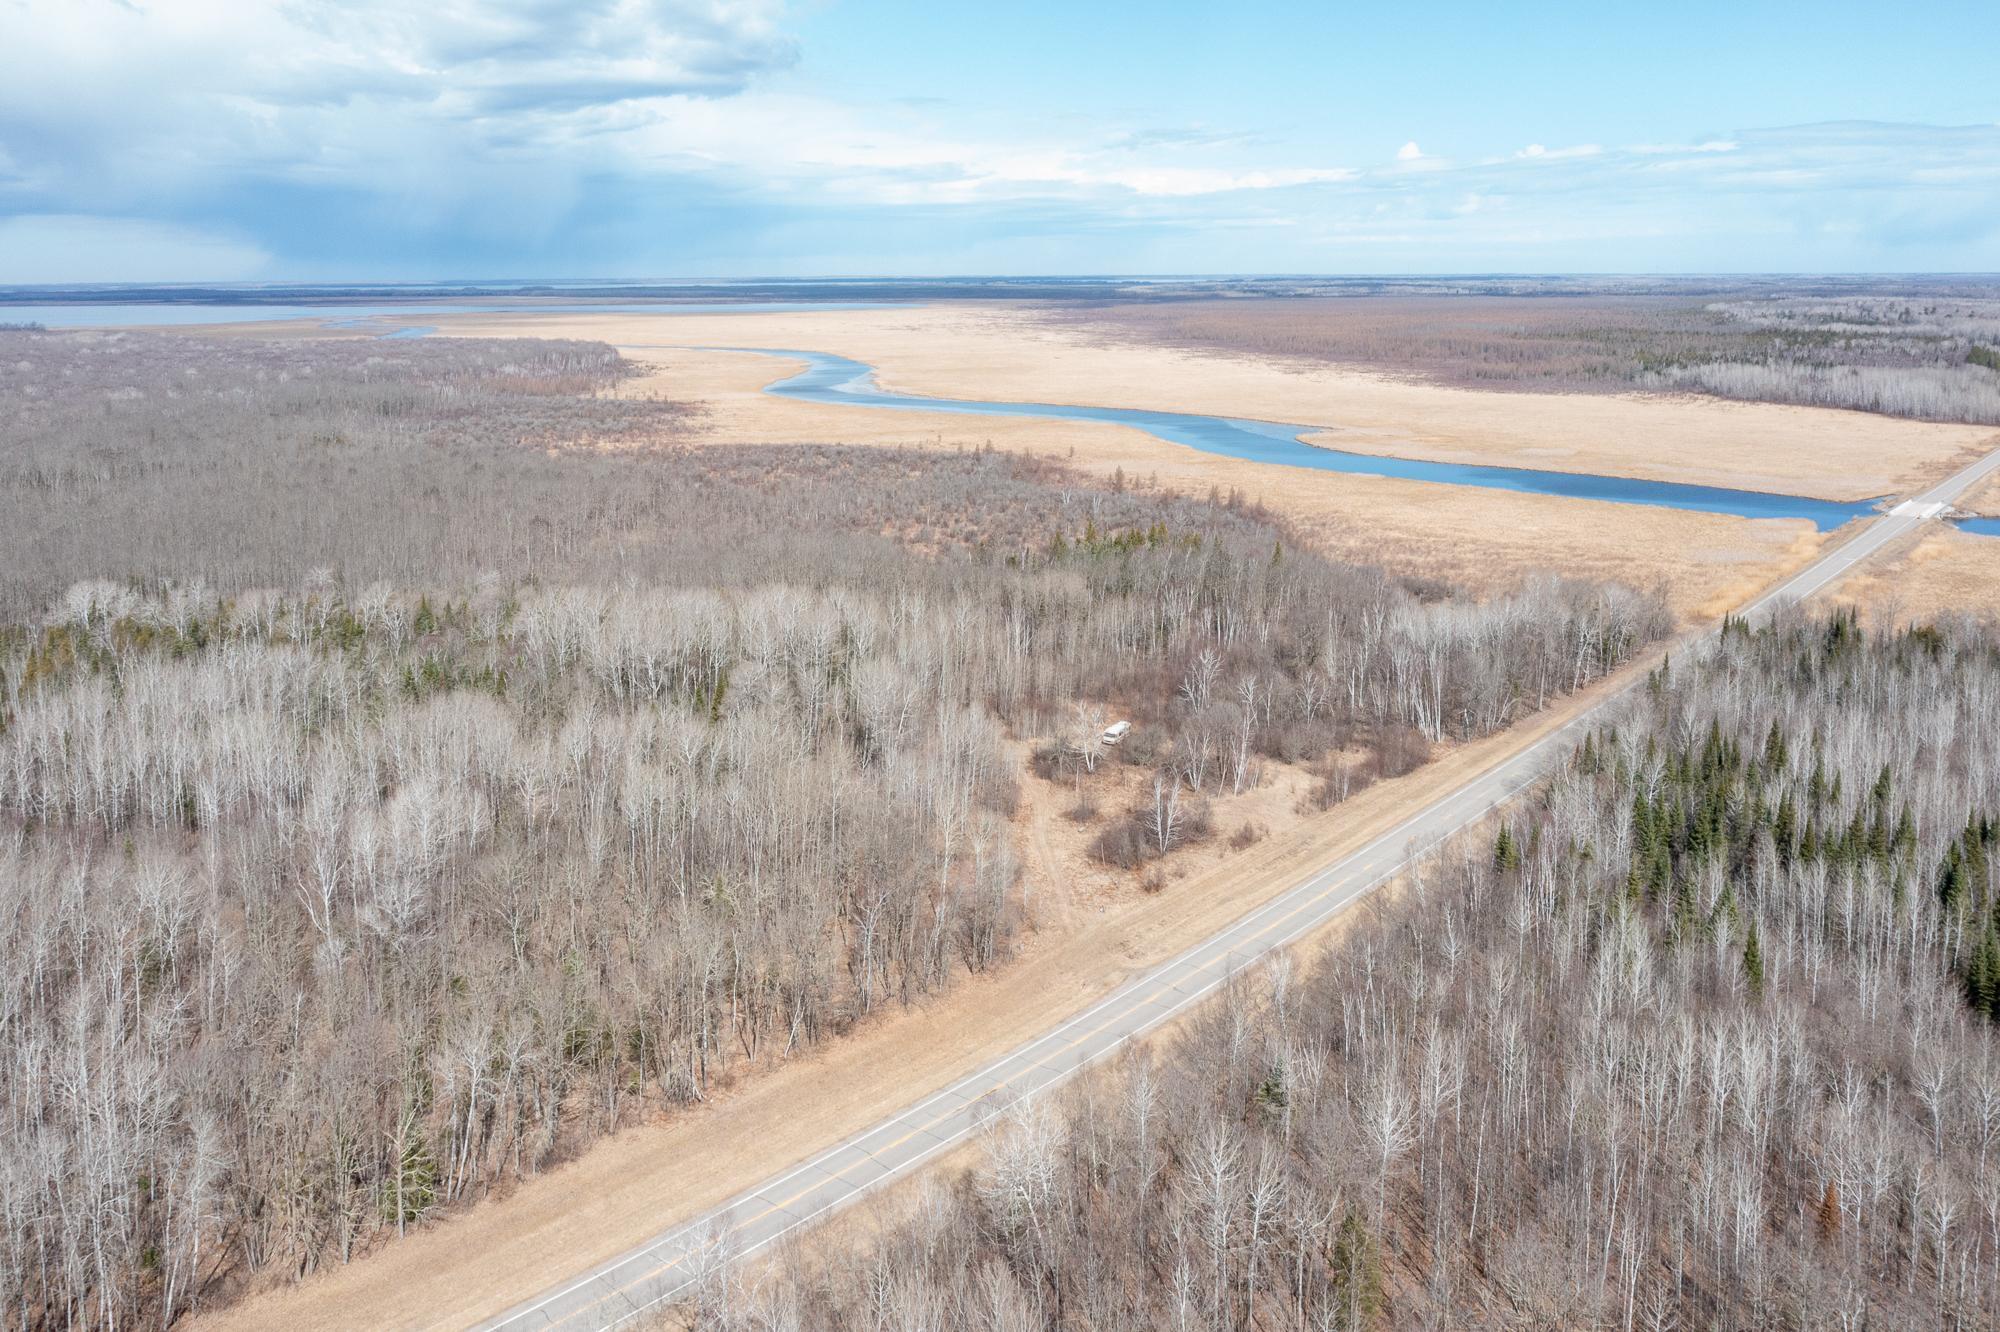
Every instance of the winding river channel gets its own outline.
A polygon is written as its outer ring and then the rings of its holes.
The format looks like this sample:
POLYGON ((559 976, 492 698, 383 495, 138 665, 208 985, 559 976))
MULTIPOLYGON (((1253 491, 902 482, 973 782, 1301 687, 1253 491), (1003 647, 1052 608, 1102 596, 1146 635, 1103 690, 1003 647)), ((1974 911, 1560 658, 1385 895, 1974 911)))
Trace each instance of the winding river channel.
POLYGON ((757 348, 709 348, 754 353, 807 362, 806 369, 766 386, 770 394, 813 402, 885 408, 1112 423, 1136 428, 1170 442, 1242 460, 1361 475, 1388 477, 1759 518, 1804 518, 1825 532, 1876 510, 1878 501, 1843 503, 1772 493, 1590 474, 1424 461, 1340 451, 1302 442, 1301 436, 1320 427, 1184 413, 1026 402, 997 402, 934 397, 883 390, 875 381, 873 368, 857 360, 821 352, 757 348))
MULTIPOLYGON (((1217 455, 1267 464, 1758 518, 1805 519, 1824 532, 1876 511, 1880 501, 1836 502, 1783 494, 1583 473, 1427 461, 1352 452, 1306 443, 1302 437, 1322 427, 1197 414, 1048 403, 986 401, 936 397, 884 390, 864 362, 824 352, 734 347, 714 349, 804 361, 805 369, 766 386, 773 395, 823 403, 907 410, 1110 423, 1133 427, 1161 439, 1217 455)), ((409 322, 412 315, 456 313, 641 313, 662 315, 886 308, 873 302, 749 301, 722 303, 530 303, 487 300, 460 303, 315 305, 179 304, 44 306, 0 304, 0 323, 33 321, 51 328, 214 323, 277 319, 316 319, 335 327, 389 327, 377 336, 414 339, 440 331, 434 326, 409 322)), ((2000 517, 1956 520, 1964 531, 2000 537, 2000 517)))

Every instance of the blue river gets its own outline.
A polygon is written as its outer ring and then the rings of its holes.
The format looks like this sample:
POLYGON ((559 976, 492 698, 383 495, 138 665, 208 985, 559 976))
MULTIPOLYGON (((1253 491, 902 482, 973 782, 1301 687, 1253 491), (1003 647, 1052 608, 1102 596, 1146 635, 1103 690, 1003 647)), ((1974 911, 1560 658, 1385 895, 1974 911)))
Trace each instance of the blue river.
MULTIPOLYGON (((886 391, 875 383, 871 366, 829 353, 761 348, 719 348, 805 361, 807 369, 767 386, 769 393, 815 402, 897 409, 1103 422, 1134 427, 1172 443, 1246 461, 1338 472, 1760 518, 1805 519, 1824 532, 1876 511, 1879 500, 1843 503, 1782 494, 1590 474, 1424 461, 1343 451, 1304 443, 1301 436, 1319 427, 1196 414, 1027 402, 994 402, 933 397, 886 391)), ((510 303, 505 300, 343 305, 257 305, 244 303, 0 305, 0 324, 31 321, 50 328, 223 323, 289 319, 317 319, 331 326, 352 327, 442 313, 581 313, 714 314, 898 308, 892 302, 752 301, 729 303, 510 303)), ((1956 525, 1969 532, 2000 537, 2000 518, 1967 518, 1956 525)), ((402 324, 380 336, 415 339, 437 332, 435 325, 402 324)))
POLYGON ((1301 442, 1300 436, 1318 427, 1182 413, 1024 402, 984 402, 890 392, 878 387, 868 364, 827 353, 756 348, 721 348, 807 361, 807 369, 766 387, 771 394, 814 402, 900 409, 1103 422, 1135 427, 1169 442, 1236 459, 1360 475, 1396 478, 1758 518, 1806 519, 1825 532, 1875 511, 1878 501, 1839 503, 1772 493, 1588 474, 1422 461, 1340 451, 1301 442))

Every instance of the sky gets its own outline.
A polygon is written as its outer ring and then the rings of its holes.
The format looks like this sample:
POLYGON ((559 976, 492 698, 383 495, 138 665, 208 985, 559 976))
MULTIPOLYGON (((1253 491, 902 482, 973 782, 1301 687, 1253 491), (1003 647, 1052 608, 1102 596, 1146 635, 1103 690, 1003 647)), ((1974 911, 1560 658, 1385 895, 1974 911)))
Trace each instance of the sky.
POLYGON ((864 0, 0 0, 0 283, 339 281, 993 274, 2000 271, 2000 5, 1947 3, 1392 4, 1033 0, 987 6, 864 0))

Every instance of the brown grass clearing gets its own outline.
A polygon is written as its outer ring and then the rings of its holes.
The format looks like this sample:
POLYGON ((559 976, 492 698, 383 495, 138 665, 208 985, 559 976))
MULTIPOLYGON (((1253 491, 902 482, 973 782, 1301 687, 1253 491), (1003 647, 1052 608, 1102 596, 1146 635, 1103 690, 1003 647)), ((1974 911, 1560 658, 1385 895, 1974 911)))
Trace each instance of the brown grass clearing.
MULTIPOLYGON (((812 404, 768 395, 762 389, 790 369, 775 358, 657 344, 799 347, 847 354, 877 365, 887 385, 949 396, 1112 403, 1274 418, 1331 420, 1352 403, 1405 420, 1410 440, 1381 439, 1407 455, 1560 466, 1549 450, 1591 448, 1575 466, 1705 483, 1752 485, 1741 467, 1694 464, 1752 454, 1752 441, 1768 436, 1797 444, 1792 477, 1766 478, 1775 488, 1814 493, 1801 478, 1817 455, 1800 443, 1801 433, 1829 447, 1818 489, 1833 496, 1875 493, 1896 483, 1879 468, 1904 439, 1924 442, 1914 476, 1942 470, 1991 432, 1812 409, 1658 397, 1467 392, 1330 368, 1295 369, 1156 347, 1092 346, 1074 326, 1023 308, 935 306, 800 314, 436 316, 445 332, 489 336, 570 336, 609 340, 652 369, 618 390, 691 400, 701 409, 702 441, 721 444, 846 443, 946 449, 992 447, 1051 456, 1101 477, 1125 474, 1190 496, 1237 489, 1269 506, 1329 553, 1497 593, 1541 571, 1664 587, 1678 614, 1713 616, 1809 558, 1822 541, 1806 522, 1739 518, 1272 466, 1218 457, 1116 425, 812 404), (1649 467, 1601 441, 1674 441, 1687 463, 1649 467), (1865 455, 1879 474, 1860 481, 1837 470, 1865 455)), ((286 327, 266 324, 237 329, 245 336, 285 336, 286 327)))
POLYGON ((1906 491, 1944 475, 1995 434, 1992 428, 1905 421, 1856 412, 1725 401, 1682 395, 1521 393, 1443 387, 1352 368, 1242 356, 1221 356, 1133 341, 1113 342, 1078 325, 1072 316, 1035 307, 935 305, 884 310, 726 315, 626 315, 438 316, 441 331, 599 338, 617 344, 792 347, 833 352, 869 362, 889 388, 948 397, 1139 407, 1285 421, 1323 427, 1321 442, 1361 453, 1611 474, 1853 500, 1906 491))
POLYGON ((1929 524, 1880 553, 1865 572, 1851 575, 1834 595, 1838 603, 1856 606, 1882 625, 1904 625, 1956 614, 2000 618, 2000 538, 1965 533, 1941 524, 1929 524))
POLYGON ((762 388, 796 364, 731 353, 639 351, 627 354, 660 367, 658 374, 628 380, 628 392, 676 391, 696 398, 704 410, 705 440, 722 443, 825 441, 952 449, 991 446, 1051 456, 1099 477, 1124 475, 1192 496, 1235 489, 1279 513, 1326 554, 1497 593, 1543 571, 1649 586, 1664 580, 1677 613, 1697 617, 1714 615, 1813 556, 1822 538, 1805 521, 1761 520, 1274 466, 1208 454, 1117 425, 821 405, 766 395, 762 388))
POLYGON ((1960 499, 1958 507, 1968 512, 1984 516, 2000 516, 2000 476, 1996 476, 1960 499))
MULTIPOLYGON (((626 354, 656 369, 626 382, 621 392, 669 394, 694 401, 702 413, 701 441, 715 444, 834 443, 938 449, 997 448, 1052 457, 1101 478, 1123 475, 1193 497, 1237 489, 1283 516, 1317 547, 1333 555, 1499 593, 1542 571, 1665 588, 1677 612, 1689 618, 1715 615, 1810 558, 1823 539, 1803 520, 1761 520, 1274 466, 1211 455, 1117 425, 824 405, 766 395, 764 386, 790 372, 788 363, 753 354, 628 347, 626 354)), ((1547 401, 1514 394, 1510 402, 1547 401)))

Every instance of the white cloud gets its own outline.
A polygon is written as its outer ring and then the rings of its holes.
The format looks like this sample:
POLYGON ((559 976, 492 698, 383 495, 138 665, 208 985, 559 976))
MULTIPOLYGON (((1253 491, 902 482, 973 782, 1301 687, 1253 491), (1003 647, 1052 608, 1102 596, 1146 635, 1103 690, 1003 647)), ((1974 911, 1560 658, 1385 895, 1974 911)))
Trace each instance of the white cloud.
POLYGON ((1315 200, 1304 233, 1328 247, 1402 247, 1435 266, 1445 254, 1484 256, 1473 263, 1536 265, 1622 267, 1638 271, 1755 265, 1787 270, 1908 266, 1959 267, 1980 266, 1979 247, 2000 241, 2000 137, 1994 128, 1842 123, 1743 131, 1729 138, 1611 148, 1595 145, 1527 151, 1459 166, 1426 157, 1418 163, 1382 167, 1315 200))
POLYGON ((1691 144, 1651 143, 1631 146, 1627 151, 1642 154, 1682 155, 1708 153, 1726 153, 1736 151, 1741 145, 1736 140, 1724 139, 1710 139, 1691 144))
POLYGON ((16 280, 256 274, 266 248, 288 256, 333 253, 328 269, 379 246, 457 255, 600 254, 615 269, 620 251, 558 244, 572 237, 730 233, 741 254, 784 258, 768 224, 804 255, 817 226, 880 236, 898 208, 912 229, 976 237, 999 253, 1024 235, 1175 234, 1190 248, 1219 228, 1490 244, 1700 235, 1726 222, 1740 234, 1791 233, 1791 215, 1858 219, 1858 233, 1916 235, 1928 215, 1981 240, 1980 219, 2000 215, 2000 129, 1825 124, 1619 146, 1534 143, 1481 161, 1429 155, 1413 140, 1359 171, 1325 160, 1322 144, 1270 137, 1265 126, 1108 124, 1059 106, 1001 114, 933 99, 840 100, 785 90, 806 84, 762 77, 794 60, 779 0, 374 0, 0 0, 0 192, 4 265, 16 280), (114 273, 105 257, 122 245, 133 258, 114 273))
POLYGON ((576 119, 638 99, 729 95, 794 57, 774 0, 456 0, 410 5, 401 0, 189 0, 145 6, 108 0, 19 0, 0 46, 0 133, 33 188, 98 205, 134 204, 256 172, 398 192, 410 187, 397 166, 414 161, 423 190, 437 192, 471 160, 519 160, 564 137, 576 119))
MULTIPOLYGON (((738 91, 755 72, 791 61, 794 48, 778 31, 779 5, 772 0, 441 0, 415 6, 396 0, 186 0, 145 6, 110 0, 22 0, 26 18, 14 22, 12 73, 123 72, 156 85, 154 91, 200 90, 274 107, 369 96, 424 104, 468 115, 528 106, 542 108, 600 104, 632 97, 738 91)), ((104 84, 113 97, 145 89, 104 84)))
MULTIPOLYGON (((1112 171, 1095 177, 1145 195, 1164 196, 1186 196, 1248 190, 1267 190, 1354 180, 1359 173, 1347 168, 1291 168, 1233 171, 1224 169, 1157 168, 1132 171, 1112 171)), ((1086 170, 1079 179, 1089 180, 1094 175, 1086 170)))
POLYGON ((1595 156, 1605 151, 1600 144, 1584 144, 1552 149, 1540 143, 1531 143, 1513 155, 1515 159, 1560 160, 1595 156))
MULTIPOLYGON (((778 0, 444 0, 418 7, 401 0, 194 0, 148 9, 105 0, 27 0, 21 40, 0 44, 0 144, 28 144, 35 159, 19 168, 14 207, 124 214, 269 180, 295 188, 358 191, 407 225, 505 228, 536 235, 560 224, 593 179, 664 180, 694 172, 732 190, 892 205, 1052 197, 1180 198, 1338 182, 1355 174, 1332 164, 1245 161, 1246 136, 1214 129, 1093 128, 1085 134, 971 136, 939 121, 950 109, 927 103, 852 104, 762 88, 755 76, 792 60, 778 0)), ((0 212, 8 206, 9 184, 0 174, 0 212)))
POLYGON ((1196 165, 1186 144, 1174 142, 1152 156, 1137 150, 1131 133, 1117 132, 1095 139, 1009 137, 1005 141, 958 134, 931 121, 928 109, 903 106, 854 107, 817 98, 754 91, 723 101, 680 97, 619 114, 627 122, 616 131, 636 158, 659 167, 742 175, 757 182, 819 188, 844 198, 899 204, 1130 194, 1163 199, 1270 190, 1355 179, 1358 173, 1347 167, 1243 164, 1234 139, 1201 146, 1216 160, 1196 165))

